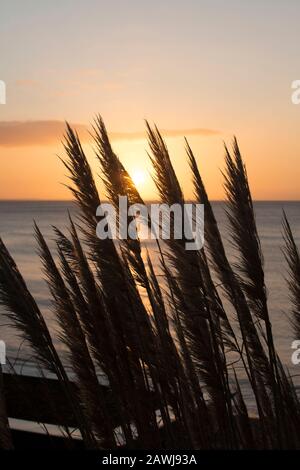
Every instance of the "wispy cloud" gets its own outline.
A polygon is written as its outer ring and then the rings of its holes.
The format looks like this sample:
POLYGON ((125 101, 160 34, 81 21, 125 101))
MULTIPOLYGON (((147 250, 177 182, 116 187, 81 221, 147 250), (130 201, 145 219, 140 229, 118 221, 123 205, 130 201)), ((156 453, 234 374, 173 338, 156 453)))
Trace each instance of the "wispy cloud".
MULTIPOLYGON (((0 146, 10 147, 27 146, 32 146, 49 145, 57 143, 62 137, 65 131, 65 124, 63 121, 49 120, 43 121, 0 121, 0 146)), ((78 124, 73 124, 81 135, 81 136, 86 141, 89 137, 85 126, 78 124)))
POLYGON ((17 86, 22 87, 28 88, 32 88, 40 85, 40 82, 36 80, 28 79, 20 79, 15 82, 17 86))
MULTIPOLYGON (((161 134, 165 137, 172 137, 195 136, 209 136, 219 134, 219 131, 210 129, 202 128, 193 128, 189 129, 174 129, 176 130, 168 129, 160 129, 161 134)), ((111 132, 110 136, 112 140, 132 140, 145 139, 146 135, 145 131, 139 131, 135 132, 111 132)))
MULTIPOLYGON (((57 120, 41 120, 39 121, 0 121, 0 146, 8 147, 31 146, 43 146, 56 144, 61 140, 65 130, 65 122, 57 120)), ((215 130, 202 128, 194 128, 190 129, 161 130, 162 134, 166 137, 199 136, 209 136, 218 134, 219 132, 215 130)), ((134 132, 111 132, 109 137, 113 140, 138 140, 145 139, 146 135, 145 131, 138 131, 134 132)), ((91 141, 91 137, 88 130, 88 126, 76 123, 70 123, 77 131, 83 142, 91 141)))

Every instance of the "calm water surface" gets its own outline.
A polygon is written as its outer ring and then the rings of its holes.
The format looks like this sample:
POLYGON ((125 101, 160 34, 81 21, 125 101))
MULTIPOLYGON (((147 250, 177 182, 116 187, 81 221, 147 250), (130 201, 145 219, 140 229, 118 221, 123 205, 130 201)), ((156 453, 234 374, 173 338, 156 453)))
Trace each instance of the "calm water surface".
MULTIPOLYGON (((51 308, 48 291, 42 275, 40 262, 36 252, 37 248, 33 234, 33 221, 36 221, 51 246, 54 246, 52 226, 55 225, 61 229, 66 231, 68 210, 76 212, 74 205, 68 202, 29 202, 0 202, 0 234, 18 265, 31 291, 43 312, 55 340, 56 345, 61 351, 61 346, 56 337, 56 329, 51 308)), ((270 310, 276 344, 283 363, 290 368, 291 374, 295 375, 300 374, 300 366, 291 366, 291 343, 294 338, 289 323, 290 307, 288 291, 285 280, 286 266, 282 252, 283 241, 281 224, 282 220, 282 209, 286 211, 298 243, 300 246, 300 202, 256 202, 255 207, 258 227, 264 255, 270 310)), ((0 314, 0 338, 6 341, 9 357, 22 359, 28 356, 29 352, 25 344, 22 344, 15 331, 7 326, 7 320, 0 314)), ((234 260, 236 255, 229 243, 229 232, 223 203, 215 202, 214 207, 221 231, 224 235, 226 248, 230 259, 234 260)), ((152 254, 154 264, 159 263, 155 250, 155 245, 150 243, 148 248, 152 254)), ((300 384, 296 376, 295 381, 300 384)))

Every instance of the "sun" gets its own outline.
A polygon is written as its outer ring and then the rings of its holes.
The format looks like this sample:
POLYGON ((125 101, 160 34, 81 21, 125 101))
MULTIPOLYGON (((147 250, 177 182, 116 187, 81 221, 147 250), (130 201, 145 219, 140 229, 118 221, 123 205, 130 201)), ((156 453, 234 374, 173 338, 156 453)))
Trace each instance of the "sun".
POLYGON ((139 169, 132 170, 131 177, 133 181, 136 186, 141 186, 145 183, 146 177, 146 175, 144 171, 139 169))

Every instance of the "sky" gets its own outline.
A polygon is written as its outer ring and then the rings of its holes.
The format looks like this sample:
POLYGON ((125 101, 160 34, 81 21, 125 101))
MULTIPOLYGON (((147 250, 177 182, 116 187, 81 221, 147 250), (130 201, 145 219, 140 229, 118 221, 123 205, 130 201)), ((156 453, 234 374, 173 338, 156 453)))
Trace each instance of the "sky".
POLYGON ((145 118, 162 129, 183 189, 187 198, 192 197, 192 187, 184 149, 184 134, 188 139, 194 151, 211 200, 224 197, 221 171, 224 166, 224 141, 230 144, 233 135, 237 136, 247 168, 254 199, 300 199, 300 141, 299 137, 300 105, 293 104, 291 98, 291 83, 300 78, 299 38, 300 1, 254 0, 250 2, 233 0, 118 0, 59 0, 11 0, 0 4, 0 79, 6 83, 6 105, 0 105, 0 199, 67 199, 71 196, 63 184, 67 182, 64 168, 56 155, 65 155, 61 143, 66 120, 79 130, 89 160, 96 176, 99 172, 88 130, 96 114, 101 113, 111 136, 113 147, 129 172, 133 175, 144 198, 153 199, 156 195, 151 176, 151 167, 147 154, 148 146, 145 137, 145 118))

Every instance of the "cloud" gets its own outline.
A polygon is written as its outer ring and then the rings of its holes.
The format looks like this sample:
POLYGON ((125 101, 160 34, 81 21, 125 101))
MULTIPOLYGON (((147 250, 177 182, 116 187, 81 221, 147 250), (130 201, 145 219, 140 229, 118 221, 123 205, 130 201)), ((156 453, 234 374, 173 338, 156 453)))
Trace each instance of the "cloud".
MULTIPOLYGON (((194 136, 210 136, 214 135, 219 134, 219 131, 210 129, 200 128, 194 128, 190 129, 179 129, 175 130, 159 129, 161 133, 164 137, 173 137, 194 136)), ((110 138, 113 140, 137 140, 146 138, 146 131, 138 131, 136 132, 114 132, 110 133, 110 138)))
MULTIPOLYGON (((52 120, 47 120, 43 121, 0 121, 0 146, 10 147, 29 146, 42 146, 56 144, 61 140, 65 132, 65 123, 62 121, 52 120)), ((77 130, 83 141, 87 140, 90 138, 85 126, 80 124, 72 124, 77 130)))
MULTIPOLYGON (((0 121, 0 146, 5 147, 36 146, 43 146, 55 144, 62 140, 65 130, 65 122, 57 120, 40 120, 38 121, 0 121)), ((218 134, 219 132, 215 130, 200 128, 193 129, 161 130, 163 136, 168 137, 197 136, 209 136, 218 134)), ((137 131, 135 132, 112 132, 109 134, 111 139, 116 141, 125 140, 140 140, 146 138, 146 131, 137 131)), ((76 129, 82 141, 85 142, 92 140, 88 131, 88 127, 83 124, 73 123, 69 124, 76 129)))
POLYGON ((30 88, 38 86, 40 83, 39 81, 30 79, 20 79, 22 80, 18 80, 15 82, 17 86, 22 87, 30 88))

